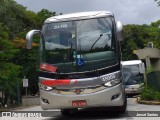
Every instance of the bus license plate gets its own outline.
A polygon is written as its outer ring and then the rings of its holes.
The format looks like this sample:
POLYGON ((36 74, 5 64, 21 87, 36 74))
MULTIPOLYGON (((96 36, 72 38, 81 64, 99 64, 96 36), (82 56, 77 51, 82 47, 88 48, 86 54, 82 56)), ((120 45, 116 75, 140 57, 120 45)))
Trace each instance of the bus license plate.
POLYGON ((72 106, 77 107, 87 106, 87 104, 86 100, 78 100, 76 101, 72 101, 72 106))

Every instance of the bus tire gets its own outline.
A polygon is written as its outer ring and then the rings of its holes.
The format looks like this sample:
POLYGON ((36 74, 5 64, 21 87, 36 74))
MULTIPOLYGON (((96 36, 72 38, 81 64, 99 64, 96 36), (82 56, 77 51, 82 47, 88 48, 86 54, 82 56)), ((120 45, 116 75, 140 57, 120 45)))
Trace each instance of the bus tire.
POLYGON ((118 107, 118 112, 121 113, 125 113, 127 106, 127 98, 125 96, 125 100, 123 106, 118 107))

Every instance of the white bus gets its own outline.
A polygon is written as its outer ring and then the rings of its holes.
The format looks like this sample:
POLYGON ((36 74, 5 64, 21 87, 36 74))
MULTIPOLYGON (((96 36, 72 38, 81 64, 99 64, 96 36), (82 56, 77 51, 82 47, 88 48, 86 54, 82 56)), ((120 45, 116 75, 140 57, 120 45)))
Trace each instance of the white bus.
POLYGON ((32 30, 26 34, 27 45, 27 49, 31 49, 32 45, 32 39, 34 34, 38 33, 40 36, 40 65, 39 78, 40 98, 40 102, 42 109, 61 109, 62 115, 66 115, 79 108, 104 107, 115 107, 121 112, 125 112, 127 103, 123 81, 121 71, 121 54, 120 49, 119 42, 123 40, 122 35, 122 31, 123 27, 120 21, 115 22, 114 16, 111 12, 103 11, 96 11, 92 12, 84 12, 68 14, 51 17, 45 20, 42 30, 32 30))
POLYGON ((122 62, 123 76, 125 81, 124 85, 125 83, 125 90, 127 95, 130 96, 136 95, 140 93, 141 93, 144 88, 144 70, 143 71, 140 69, 144 69, 144 64, 141 60, 133 60, 129 61, 124 61, 122 62))

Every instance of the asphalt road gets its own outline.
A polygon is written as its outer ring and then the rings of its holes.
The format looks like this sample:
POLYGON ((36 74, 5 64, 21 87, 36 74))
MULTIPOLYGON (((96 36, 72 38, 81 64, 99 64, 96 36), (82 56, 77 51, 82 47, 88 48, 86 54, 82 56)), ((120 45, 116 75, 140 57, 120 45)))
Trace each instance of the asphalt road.
MULTIPOLYGON (((131 120, 131 119, 135 120, 139 119, 137 120, 160 120, 160 105, 149 105, 139 104, 136 102, 136 98, 128 98, 127 101, 127 110, 125 114, 119 114, 116 112, 110 112, 110 109, 105 108, 101 109, 88 109, 87 111, 82 109, 76 113, 74 113, 69 116, 65 117, 61 115, 60 110, 56 109, 52 110, 48 110, 44 112, 50 114, 49 115, 49 117, 34 117, 32 116, 28 118, 29 117, 23 117, 23 120, 27 119, 32 120, 32 119, 43 120, 92 120, 106 120, 110 119, 125 120, 131 120)), ((37 112, 35 111, 41 112, 43 113, 44 111, 42 110, 40 106, 33 106, 35 107, 31 107, 17 110, 11 112, 17 112, 15 111, 22 112, 28 111, 32 113, 33 112, 37 112)), ((16 120, 20 119, 22 120, 22 117, 13 117, 15 118, 10 118, 11 120, 16 119, 16 120)), ((9 120, 9 119, 9 118, 2 118, 5 120, 9 120)))

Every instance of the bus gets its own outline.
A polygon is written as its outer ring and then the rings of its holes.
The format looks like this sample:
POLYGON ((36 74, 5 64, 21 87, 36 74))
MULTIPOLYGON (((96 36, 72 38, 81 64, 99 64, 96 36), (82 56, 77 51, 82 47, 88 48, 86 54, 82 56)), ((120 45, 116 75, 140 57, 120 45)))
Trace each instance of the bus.
POLYGON ((124 79, 125 89, 127 95, 130 96, 136 95, 141 93, 143 91, 144 87, 144 70, 143 71, 141 69, 143 68, 144 69, 144 64, 141 60, 131 60, 129 61, 123 61, 122 64, 122 71, 124 79), (140 67, 143 66, 142 68, 140 67))
POLYGON ((120 41, 123 41, 122 32, 123 26, 120 21, 115 22, 114 16, 111 12, 105 11, 91 11, 87 12, 83 12, 73 13, 50 17, 51 18, 46 19, 43 25, 42 30, 32 30, 28 32, 26 36, 27 44, 27 49, 31 49, 34 34, 39 34, 40 38, 39 53, 40 62, 39 69, 39 78, 40 102, 41 106, 43 110, 52 109, 60 109, 62 115, 67 115, 80 108, 105 107, 115 107, 120 112, 125 112, 127 103, 125 91, 121 71, 121 58, 120 41))

